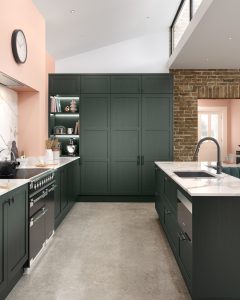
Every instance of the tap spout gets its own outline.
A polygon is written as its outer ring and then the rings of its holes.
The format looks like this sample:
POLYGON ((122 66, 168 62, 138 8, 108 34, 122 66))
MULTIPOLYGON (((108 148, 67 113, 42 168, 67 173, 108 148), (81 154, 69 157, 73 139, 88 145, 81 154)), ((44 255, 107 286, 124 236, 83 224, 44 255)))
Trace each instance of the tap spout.
POLYGON ((221 153, 220 146, 218 142, 215 138, 211 137, 205 137, 201 139, 200 139, 198 143, 197 144, 194 154, 194 156, 192 157, 196 158, 198 154, 201 144, 206 141, 211 141, 215 143, 217 147, 217 174, 221 174, 222 169, 221 158, 221 153))

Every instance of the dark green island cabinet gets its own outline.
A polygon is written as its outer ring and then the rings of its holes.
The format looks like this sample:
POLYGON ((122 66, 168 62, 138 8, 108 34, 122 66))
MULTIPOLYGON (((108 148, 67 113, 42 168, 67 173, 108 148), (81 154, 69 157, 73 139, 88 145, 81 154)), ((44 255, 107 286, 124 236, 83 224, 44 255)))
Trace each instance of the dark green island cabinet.
MULTIPOLYGON (((173 81, 172 74, 49 74, 49 97, 57 94, 63 98, 67 95, 74 95, 79 97, 79 117, 80 121, 79 152, 81 159, 81 187, 80 194, 84 200, 91 199, 97 200, 96 196, 107 196, 103 199, 115 199, 108 196, 128 196, 128 200, 133 199, 136 195, 138 200, 153 199, 154 191, 154 160, 172 160, 172 115, 173 81)), ((50 114, 49 122, 50 126, 50 134, 55 125, 67 125, 65 115, 62 119, 58 115, 50 114)))
POLYGON ((240 299, 240 196, 191 196, 160 168, 156 166, 155 169, 156 178, 155 199, 155 205, 159 218, 177 262, 193 299, 240 299), (191 221, 191 230, 192 234, 187 234, 183 227, 179 225, 180 211, 179 198, 191 203, 192 210, 191 221))
POLYGON ((0 228, 0 299, 4 299, 16 283, 23 273, 23 267, 28 258, 28 187, 27 184, 8 192, 0 197, 0 213, 1 217, 0 228))
POLYGON ((80 173, 79 168, 80 168, 79 164, 80 160, 77 159, 64 165, 57 169, 55 173, 56 187, 54 195, 55 211, 55 227, 56 229, 70 210, 77 199, 80 192, 80 173))

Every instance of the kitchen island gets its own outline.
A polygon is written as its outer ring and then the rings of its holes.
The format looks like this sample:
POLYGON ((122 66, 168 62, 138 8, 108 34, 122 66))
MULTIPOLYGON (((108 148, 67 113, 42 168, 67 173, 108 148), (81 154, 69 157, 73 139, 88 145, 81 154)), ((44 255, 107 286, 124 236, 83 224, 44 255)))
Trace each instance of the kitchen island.
POLYGON ((160 218, 161 223, 169 242, 183 276, 193 299, 240 299, 240 214, 240 180, 232 176, 223 173, 218 175, 212 167, 208 167, 206 163, 190 162, 155 162, 156 172, 156 183, 155 206, 160 218), (174 172, 187 172, 185 171, 206 172, 208 177, 186 177, 184 178, 179 176, 174 172))

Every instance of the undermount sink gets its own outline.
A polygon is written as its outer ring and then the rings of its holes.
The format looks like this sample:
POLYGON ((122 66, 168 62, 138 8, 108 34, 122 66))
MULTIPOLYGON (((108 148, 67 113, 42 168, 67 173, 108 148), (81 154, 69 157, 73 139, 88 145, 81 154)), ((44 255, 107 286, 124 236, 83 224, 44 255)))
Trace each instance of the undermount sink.
POLYGON ((208 173, 204 171, 175 171, 177 172, 173 172, 178 176, 184 178, 194 178, 199 177, 201 178, 212 177, 214 178, 215 176, 208 173))

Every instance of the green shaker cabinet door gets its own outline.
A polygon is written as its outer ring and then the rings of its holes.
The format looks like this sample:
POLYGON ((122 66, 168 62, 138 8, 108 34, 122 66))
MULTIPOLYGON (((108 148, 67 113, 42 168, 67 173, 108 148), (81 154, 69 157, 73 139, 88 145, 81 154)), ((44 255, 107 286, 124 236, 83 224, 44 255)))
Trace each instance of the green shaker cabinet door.
POLYGON ((124 94, 111 95, 111 194, 131 195, 135 195, 139 193, 140 184, 139 171, 140 166, 139 153, 139 149, 140 141, 139 143, 140 134, 139 130, 140 120, 140 96, 131 94, 128 95, 124 94))
POLYGON ((81 170, 81 195, 98 195, 108 194, 109 190, 109 166, 108 162, 109 148, 109 100, 110 96, 106 94, 83 94, 81 100, 81 136, 80 140, 81 146, 81 159, 82 163, 81 170))
POLYGON ((8 204, 6 202, 7 198, 5 195, 0 197, 0 216, 1 214, 0 223, 0 295, 6 287, 7 285, 7 261, 6 256, 7 250, 6 248, 7 244, 6 242, 7 238, 7 228, 6 224, 7 220, 7 206, 8 204))
POLYGON ((80 75, 64 74, 51 74, 53 75, 49 75, 49 91, 50 95, 78 95, 80 92, 80 75))
POLYGON ((8 282, 12 279, 21 268, 27 259, 28 255, 28 251, 27 247, 28 241, 28 209, 27 188, 27 184, 26 186, 15 190, 7 195, 10 200, 10 205, 7 205, 8 212, 7 225, 7 233, 8 235, 7 246, 8 256, 7 254, 8 268, 8 282))
POLYGON ((63 166, 59 169, 60 175, 60 190, 61 208, 61 212, 63 212, 66 208, 67 210, 68 202, 68 183, 67 168, 63 166))
POLYGON ((173 83, 172 76, 169 74, 150 74, 148 75, 142 75, 142 93, 159 93, 166 94, 173 93, 173 83))
POLYGON ((141 77, 138 75, 112 75, 111 78, 111 93, 127 93, 125 94, 133 93, 137 94, 141 92, 141 77))
POLYGON ((82 75, 81 78, 81 93, 110 93, 110 76, 108 75, 82 75))
POLYGON ((154 180, 155 176, 154 165, 154 161, 163 160, 161 161, 168 160, 167 161, 172 159, 172 139, 171 130, 172 126, 171 122, 172 118, 172 100, 171 96, 167 95, 154 94, 142 95, 142 134, 141 138, 142 160, 141 158, 142 170, 141 174, 142 176, 142 194, 154 195, 154 180))
POLYGON ((61 196, 60 185, 61 187, 60 180, 60 171, 57 169, 55 173, 55 178, 56 186, 57 186, 54 192, 54 202, 55 216, 55 220, 60 216, 61 212, 61 196))

